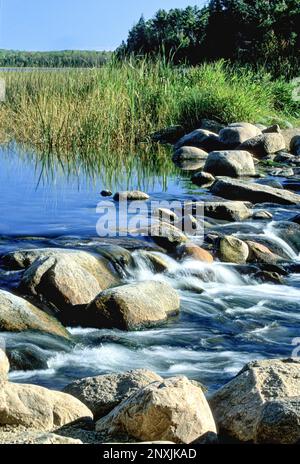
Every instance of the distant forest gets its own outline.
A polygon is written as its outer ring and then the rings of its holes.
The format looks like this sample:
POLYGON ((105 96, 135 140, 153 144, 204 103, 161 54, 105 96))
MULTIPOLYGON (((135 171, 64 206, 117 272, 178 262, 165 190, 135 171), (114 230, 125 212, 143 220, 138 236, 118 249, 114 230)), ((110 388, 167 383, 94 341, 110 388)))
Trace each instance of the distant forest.
POLYGON ((290 77, 299 75, 300 55, 300 0, 212 0, 203 7, 189 7, 185 9, 159 10, 152 19, 146 20, 142 17, 136 25, 130 30, 127 40, 117 49, 120 57, 130 55, 154 55, 161 54, 176 63, 198 64, 205 61, 214 61, 220 59, 269 69, 274 75, 283 75, 290 77))
POLYGON ((7 50, 0 50, 0 67, 43 67, 56 68, 65 67, 84 68, 99 67, 106 63, 111 58, 112 54, 111 52, 96 51, 65 51, 43 52, 31 52, 7 50))

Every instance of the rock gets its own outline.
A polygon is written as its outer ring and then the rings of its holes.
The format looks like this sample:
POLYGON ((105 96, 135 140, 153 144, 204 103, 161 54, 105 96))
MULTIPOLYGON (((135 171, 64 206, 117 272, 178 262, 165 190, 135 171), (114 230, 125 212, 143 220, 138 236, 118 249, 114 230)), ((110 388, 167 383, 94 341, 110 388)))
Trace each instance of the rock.
POLYGON ((102 328, 117 328, 121 330, 134 330, 146 327, 154 326, 164 322, 170 317, 178 314, 180 305, 180 301, 177 292, 169 285, 165 283, 157 281, 143 281, 114 288, 105 291, 99 294, 93 302, 83 311, 84 319, 89 327, 102 328))
POLYGON ((297 137, 300 137, 300 128, 292 128, 290 129, 286 129, 281 131, 282 134, 284 138, 286 147, 288 151, 293 151, 295 141, 297 141, 297 137))
POLYGON ((96 247, 95 247, 93 251, 105 258, 108 262, 112 263, 114 267, 121 275, 126 267, 132 265, 132 256, 131 252, 124 248, 120 246, 112 244, 102 244, 96 247))
POLYGON ((218 135, 210 131, 201 129, 196 129, 196 130, 184 136, 177 142, 175 146, 175 151, 183 147, 189 146, 196 147, 208 152, 215 150, 222 149, 224 145, 220 141, 218 135))
POLYGON ((262 130, 262 133, 281 133, 281 130, 279 125, 277 124, 275 124, 262 130))
POLYGON ((211 174, 207 172, 203 171, 199 172, 198 172, 192 176, 192 182, 197 185, 200 186, 211 185, 215 180, 214 176, 211 174))
POLYGON ((256 181, 257 184, 262 185, 266 185, 272 187, 272 188, 283 189, 283 188, 282 184, 278 181, 274 179, 268 178, 264 179, 260 179, 256 181))
POLYGON ((263 271, 258 271, 258 272, 254 274, 254 278, 263 282, 265 282, 277 284, 284 284, 284 281, 282 277, 277 272, 263 271))
POLYGON ((45 433, 30 431, 24 432, 6 432, 0 433, 0 444, 18 444, 25 445, 23 444, 36 445, 51 445, 49 444, 58 445, 68 445, 83 444, 81 440, 58 435, 53 433, 45 433))
POLYGON ((214 120, 206 119, 205 118, 201 120, 200 124, 200 128, 203 129, 210 131, 216 134, 219 134, 220 131, 225 128, 225 126, 214 120))
POLYGON ((279 261, 282 261, 282 258, 271 252, 271 250, 265 246, 259 243, 257 243, 253 241, 246 241, 247 244, 249 248, 249 252, 248 261, 254 263, 260 263, 275 264, 279 261))
POLYGON ((234 177, 245 176, 252 176, 256 175, 256 173, 252 155, 246 151, 232 150, 230 151, 216 151, 209 153, 206 162, 204 166, 204 171, 208 172, 214 175, 234 177))
POLYGON ((246 183, 246 182, 234 179, 227 178, 225 179, 219 179, 212 185, 211 192, 215 195, 217 195, 227 199, 236 200, 250 201, 254 203, 273 203, 289 205, 296 205, 300 203, 300 196, 291 192, 257 184, 255 183, 246 183))
POLYGON ((35 429, 41 431, 45 430, 50 431, 81 418, 93 416, 90 410, 78 400, 70 395, 63 393, 49 390, 45 388, 34 385, 15 384, 6 382, 0 384, 0 426, 23 426, 30 429, 35 429))
POLYGON ((245 141, 239 146, 239 150, 245 150, 251 153, 254 157, 258 158, 262 158, 270 154, 272 154, 285 149, 285 141, 283 137, 280 133, 265 133, 245 141))
POLYGON ((252 219, 257 220, 270 220, 274 217, 273 216, 270 212, 263 210, 257 210, 259 211, 255 211, 252 216, 252 219))
POLYGON ((294 176, 294 170, 291 168, 285 167, 287 168, 276 168, 268 170, 267 171, 271 176, 278 177, 290 177, 294 176))
POLYGON ((290 221, 291 221, 300 225, 300 214, 297 214, 297 215, 291 218, 290 221))
POLYGON ((176 150, 173 156, 173 161, 186 160, 204 160, 207 158, 208 154, 207 152, 199 148, 190 146, 184 146, 176 150))
POLYGON ((221 142, 229 148, 230 147, 235 148, 247 140, 257 136, 261 134, 261 130, 255 126, 249 123, 233 123, 226 127, 220 131, 219 135, 221 142))
POLYGON ((157 208, 154 212, 154 217, 156 217, 161 221, 169 221, 173 222, 178 220, 178 216, 177 216, 176 212, 166 208, 157 208))
POLYGON ((155 142, 159 142, 163 144, 174 144, 179 138, 183 136, 185 132, 183 127, 179 125, 174 125, 163 129, 160 131, 158 131, 151 135, 152 140, 155 142))
POLYGON ((300 440, 300 396, 289 398, 279 399, 272 401, 268 401, 263 405, 256 428, 254 441, 257 443, 280 444, 299 444, 300 440))
POLYGON ((168 270, 169 266, 168 262, 164 259, 162 255, 154 252, 146 251, 143 250, 139 252, 138 256, 145 260, 147 263, 147 265, 151 267, 154 272, 159 273, 166 272, 164 271, 168 270))
POLYGON ((291 150, 294 155, 298 157, 299 155, 300 157, 300 135, 296 135, 291 141, 291 150))
POLYGON ((246 243, 233 236, 225 236, 220 239, 219 250, 219 259, 223 262, 242 264, 246 263, 249 253, 249 249, 246 243))
POLYGON ((25 300, 13 294, 3 290, 0 290, 0 331, 13 332, 19 332, 29 330, 35 330, 44 332, 69 339, 70 335, 66 329, 54 318, 25 300))
POLYGON ((205 161, 205 159, 182 159, 176 158, 178 159, 173 158, 173 161, 175 165, 183 171, 191 172, 194 171, 198 171, 198 170, 203 168, 205 161))
POLYGON ((9 372, 10 364, 9 366, 9 361, 5 353, 1 348, 0 350, 0 383, 7 380, 7 377, 9 372))
POLYGON ((252 213, 245 203, 240 201, 204 201, 204 215, 211 218, 223 220, 228 221, 242 221, 251 217, 252 213))
POLYGON ((159 224, 155 224, 150 227, 148 232, 153 241, 158 245, 167 250, 171 250, 178 245, 187 241, 188 240, 185 234, 180 230, 176 227, 172 225, 165 222, 160 222, 159 224))
POLYGON ((131 371, 118 374, 109 374, 77 380, 66 386, 63 391, 77 398, 89 408, 94 415, 94 419, 97 420, 111 412, 115 407, 132 394, 153 382, 161 382, 164 380, 155 373, 145 369, 137 369, 131 371))
POLYGON ((120 280, 110 263, 104 258, 95 256, 84 251, 72 252, 68 250, 56 250, 52 255, 50 250, 48 258, 45 252, 41 251, 42 258, 35 260, 31 266, 24 273, 21 281, 20 288, 25 292, 53 304, 59 311, 61 316, 66 309, 79 305, 85 305, 91 302, 99 292, 105 289, 118 284, 120 280))
POLYGON ((26 371, 35 370, 48 369, 47 357, 35 346, 29 345, 30 346, 13 347, 12 349, 8 349, 7 353, 12 371, 19 371, 17 370, 26 371))
POLYGON ((188 243, 179 246, 176 250, 177 255, 182 259, 185 258, 190 258, 203 262, 212 263, 214 260, 212 255, 206 250, 193 243, 188 242, 188 243))
MULTIPOLYGON (((292 359, 278 360, 274 359, 270 360, 257 361, 247 364, 237 376, 213 395, 210 402, 211 407, 220 432, 242 441, 264 441, 262 433, 261 440, 257 431, 261 430, 259 425, 267 422, 266 411, 263 415, 264 406, 271 401, 277 401, 281 399, 291 399, 299 395, 300 387, 300 359, 294 358, 292 359)), ((289 439, 289 431, 282 427, 281 430, 287 440, 289 439)), ((277 423, 277 419, 273 424, 275 428, 274 438, 276 437, 277 423)), ((272 412, 269 418, 275 417, 272 412)), ((299 414, 298 416, 298 428, 299 426, 299 414)), ((270 437, 270 428, 268 434, 270 437)), ((268 423, 272 424, 272 420, 268 423)))
POLYGON ((209 432, 217 433, 213 417, 203 393, 200 387, 191 382, 185 377, 169 378, 161 382, 155 382, 138 391, 122 402, 109 414, 96 423, 96 430, 100 432, 108 431, 112 434, 125 433, 139 440, 154 441, 158 440, 169 441, 176 443, 190 443, 209 432))
POLYGON ((101 192, 101 196, 105 197, 109 197, 113 195, 113 193, 109 190, 102 190, 101 192))
POLYGON ((300 251, 300 225, 294 222, 286 221, 277 221, 272 225, 273 229, 278 237, 282 239, 298 254, 300 251))
POLYGON ((116 193, 113 198, 116 201, 145 201, 149 199, 150 198, 149 195, 143 192, 139 191, 122 191, 116 193))
POLYGON ((274 159, 274 162, 281 163, 289 163, 294 162, 297 158, 289 153, 283 152, 285 151, 281 151, 277 153, 274 159))
POLYGON ((284 258, 284 261, 289 261, 290 257, 289 253, 287 253, 285 244, 278 243, 278 241, 274 241, 273 237, 269 237, 265 234, 253 234, 253 232, 250 236, 248 233, 245 234, 241 233, 243 234, 239 234, 239 238, 245 242, 249 241, 257 243, 262 245, 267 249, 272 252, 272 254, 276 255, 282 258, 284 258))

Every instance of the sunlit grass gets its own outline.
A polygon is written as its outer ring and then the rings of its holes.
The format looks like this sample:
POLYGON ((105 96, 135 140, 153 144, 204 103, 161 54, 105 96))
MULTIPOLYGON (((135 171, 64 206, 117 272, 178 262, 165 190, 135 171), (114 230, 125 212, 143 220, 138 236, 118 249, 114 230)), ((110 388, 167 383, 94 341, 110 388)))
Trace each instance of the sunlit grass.
POLYGON ((9 138, 46 152, 52 152, 70 156, 101 150, 114 153, 133 151, 141 143, 148 143, 153 133, 167 126, 178 124, 183 126, 186 131, 196 128, 202 118, 211 118, 224 123, 240 121, 271 123, 278 122, 282 125, 289 121, 295 121, 299 116, 299 107, 291 101, 291 87, 282 81, 272 81, 266 73, 255 74, 248 70, 234 70, 224 63, 206 64, 192 68, 179 68, 173 67, 162 60, 154 62, 130 60, 122 63, 113 62, 99 69, 83 70, 71 70, 59 72, 42 72, 38 71, 2 73, 1 77, 5 77, 7 91, 6 102, 0 104, 0 133, 3 139, 9 138))

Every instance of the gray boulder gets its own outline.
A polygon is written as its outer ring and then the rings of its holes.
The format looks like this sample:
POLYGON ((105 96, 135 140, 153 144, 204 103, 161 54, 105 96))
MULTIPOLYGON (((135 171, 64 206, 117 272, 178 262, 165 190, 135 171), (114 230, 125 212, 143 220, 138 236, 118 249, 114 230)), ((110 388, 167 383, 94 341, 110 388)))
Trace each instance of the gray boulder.
POLYGON ((298 138, 299 136, 300 138, 300 128, 291 128, 289 129, 285 129, 281 131, 285 141, 286 149, 290 151, 293 151, 294 143, 297 142, 298 138))
POLYGON ((208 154, 207 152, 199 148, 191 146, 183 146, 175 151, 173 158, 174 161, 185 160, 204 160, 207 158, 208 154))
POLYGON ((203 129, 196 129, 196 130, 184 136, 177 142, 175 146, 175 151, 185 146, 189 146, 196 147, 205 151, 208 152, 215 150, 222 149, 224 145, 220 141, 218 135, 213 132, 203 129))
POLYGON ((247 244, 241 240, 233 236, 225 236, 220 239, 218 255, 221 261, 223 262, 239 264, 245 264, 248 258, 249 254, 249 249, 247 244))
POLYGON ((121 191, 116 193, 113 198, 116 201, 145 201, 149 199, 149 195, 144 192, 139 191, 135 190, 136 191, 121 191))
POLYGON ((251 217, 252 211, 248 207, 245 202, 239 201, 204 201, 204 215, 211 218, 228 221, 242 221, 251 217))
POLYGON ((137 369, 132 371, 116 374, 109 374, 77 380, 66 386, 63 391, 77 398, 89 408, 93 413, 96 421, 110 412, 125 399, 135 392, 153 382, 163 382, 162 378, 153 372, 143 369, 137 369))
POLYGON ((170 317, 178 314, 180 305, 180 300, 178 294, 171 286, 166 283, 155 281, 144 281, 118 287, 104 291, 98 295, 95 299, 86 309, 82 311, 83 321, 91 327, 100 328, 117 328, 121 330, 135 330, 140 328, 154 326, 163 323, 170 317))
POLYGON ((209 153, 206 162, 204 166, 204 171, 208 172, 214 175, 234 177, 245 176, 254 176, 256 173, 252 155, 246 151, 233 150, 229 151, 217 151, 209 153))
POLYGON ((258 183, 249 183, 239 180, 226 178, 224 179, 219 179, 212 185, 211 192, 215 195, 234 200, 250 201, 254 203, 273 203, 289 205, 296 205, 300 203, 300 196, 294 193, 288 191, 257 184, 258 183))
POLYGON ((239 146, 239 150, 245 150, 251 153, 254 157, 258 158, 262 158, 269 155, 269 154, 273 154, 286 148, 285 143, 284 137, 279 133, 265 133, 245 141, 239 146))
POLYGON ((226 147, 231 148, 235 148, 247 140, 257 136, 261 134, 261 130, 257 127, 249 123, 242 122, 240 123, 233 123, 221 130, 219 134, 220 140, 226 147))

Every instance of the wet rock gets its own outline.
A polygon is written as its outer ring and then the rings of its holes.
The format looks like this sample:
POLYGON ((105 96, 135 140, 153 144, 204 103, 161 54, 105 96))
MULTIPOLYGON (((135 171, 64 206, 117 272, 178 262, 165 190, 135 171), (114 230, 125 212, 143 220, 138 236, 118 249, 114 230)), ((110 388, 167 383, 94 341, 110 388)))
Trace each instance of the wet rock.
POLYGON ((110 374, 91 377, 75 381, 65 387, 63 391, 77 398, 89 408, 93 413, 96 421, 110 412, 125 399, 137 391, 143 388, 153 382, 161 382, 164 380, 155 373, 145 369, 137 369, 128 372, 117 374, 110 374))
POLYGON ((249 249, 246 243, 233 236, 225 236, 220 239, 218 256, 221 261, 230 263, 243 264, 247 261, 249 253, 249 249))
POLYGON ((137 191, 121 191, 116 193, 113 198, 116 201, 145 201, 149 199, 149 195, 144 192, 139 191, 135 190, 137 191))
POLYGON ((215 180, 214 176, 211 174, 207 172, 203 171, 199 172, 197 172, 197 173, 193 175, 192 180, 193 183, 199 186, 211 185, 215 180))
POLYGON ((291 168, 287 168, 277 168, 269 170, 268 169, 269 174, 273 176, 274 177, 290 177, 294 176, 294 170, 291 168))
POLYGON ((84 310, 82 315, 85 322, 89 327, 102 328, 117 328, 121 330, 134 330, 163 323, 170 317, 178 314, 180 305, 180 301, 177 292, 169 285, 165 283, 157 281, 145 281, 126 285, 107 290, 99 294, 91 304, 84 310))
POLYGON ((285 260, 290 260, 290 256, 288 252, 287 254, 286 248, 284 244, 279 243, 272 238, 269 237, 265 234, 255 234, 255 233, 250 235, 247 233, 241 233, 243 234, 239 234, 239 238, 244 241, 248 241, 255 242, 264 246, 270 250, 274 255, 278 255, 279 256, 285 260))
POLYGON ((245 203, 240 201, 204 201, 204 215, 211 218, 223 220, 228 221, 242 221, 251 217, 252 212, 245 203))
POLYGON ((165 260, 161 254, 158 254, 154 252, 146 251, 140 251, 138 255, 138 256, 143 258, 154 272, 158 273, 162 273, 168 270, 169 266, 167 260, 165 260))
POLYGON ((90 303, 98 293, 107 288, 118 284, 120 280, 112 266, 105 258, 95 256, 89 253, 83 251, 57 250, 54 252, 50 251, 49 256, 41 249, 41 258, 34 261, 32 265, 25 271, 21 281, 20 288, 27 293, 39 298, 54 305, 61 313, 67 308, 90 303))
POLYGON ((220 141, 218 135, 213 132, 207 130, 201 129, 196 129, 196 130, 184 136, 177 142, 175 146, 175 151, 183 147, 189 146, 196 147, 208 152, 215 150, 222 149, 224 145, 220 141))
POLYGON ((161 221, 168 221, 170 222, 178 220, 178 216, 177 216, 176 212, 173 211, 167 208, 157 208, 154 212, 154 217, 158 218, 161 221))
POLYGON ((178 443, 190 443, 209 432, 216 433, 214 420, 201 388, 184 377, 166 379, 162 382, 155 382, 138 391, 125 400, 110 413, 96 423, 96 430, 100 432, 109 431, 111 435, 125 433, 139 440, 153 441, 160 440, 178 443))
POLYGON ((207 152, 199 148, 191 146, 184 146, 176 150, 173 156, 173 161, 188 160, 204 160, 207 158, 208 154, 207 152))
POLYGON ((300 396, 289 398, 284 398, 266 402, 263 406, 260 414, 256 428, 255 439, 255 443, 282 444, 299 444, 300 440, 300 396))
POLYGON ((289 153, 282 151, 281 151, 277 153, 274 159, 275 162, 282 163, 289 163, 294 162, 297 158, 293 155, 289 153))
POLYGON ((285 149, 285 141, 283 137, 280 133, 265 133, 245 141, 239 146, 239 150, 245 150, 251 153, 254 157, 258 158, 262 158, 269 155, 285 149))
POLYGON ((92 413, 85 405, 75 398, 69 395, 34 385, 15 384, 6 382, 0 384, 0 426, 10 425, 11 426, 20 426, 41 431, 45 430, 50 431, 56 427, 60 427, 77 419, 87 417, 93 417, 92 413))
POLYGON ((300 225, 300 214, 297 214, 297 215, 291 218, 290 221, 291 221, 300 225))
POLYGON ((289 205, 296 205, 300 203, 300 196, 291 192, 257 184, 255 183, 247 183, 243 181, 227 178, 218 180, 212 185, 211 191, 214 195, 233 200, 251 201, 254 203, 273 203, 289 205))
POLYGON ((279 274, 275 272, 264 271, 260 271, 256 273, 255 272, 254 277, 255 279, 260 280, 263 282, 265 282, 277 284, 284 284, 284 281, 280 274, 279 274))
MULTIPOLYGON (((271 409, 267 417, 265 407, 268 402, 282 400, 291 400, 295 397, 299 397, 300 385, 300 360, 296 358, 292 358, 294 359, 255 361, 246 365, 243 369, 234 379, 219 390, 212 397, 210 403, 214 416, 220 431, 233 438, 243 441, 268 442, 271 432, 271 427, 274 427, 274 440, 277 433, 280 420, 273 420, 274 416, 271 409), (268 432, 264 439, 263 424, 269 423, 268 432), (260 436, 260 429, 262 432, 260 436)), ((290 428, 281 427, 282 435, 281 439, 289 440, 290 434, 290 428)), ((299 414, 293 425, 299 424, 299 414)), ((283 417, 279 413, 278 418, 283 417)))
POLYGON ((164 222, 160 222, 159 224, 156 224, 150 227, 149 231, 149 235, 156 244, 167 250, 172 250, 178 245, 187 241, 187 237, 181 230, 174 226, 168 223, 164 222))
POLYGON ((95 247, 94 250, 95 252, 105 258, 108 262, 112 263, 116 270, 122 275, 124 268, 132 264, 132 256, 131 252, 121 246, 109 244, 102 244, 95 247))
POLYGON ((281 133, 281 130, 279 125, 277 124, 275 124, 262 130, 262 133, 281 133))
POLYGON ((278 256, 271 252, 271 250, 265 246, 259 243, 257 243, 253 241, 246 241, 247 245, 248 245, 249 251, 248 261, 254 263, 260 263, 275 264, 279 261, 282 261, 282 257, 278 256))
POLYGON ((271 220, 273 217, 272 213, 268 212, 270 211, 262 210, 257 210, 259 211, 255 211, 252 216, 252 219, 257 220, 271 220))
POLYGON ((0 383, 7 380, 7 378, 10 366, 9 361, 5 353, 1 348, 0 350, 0 383))
POLYGON ((206 250, 193 243, 188 243, 184 244, 177 247, 176 252, 177 254, 181 259, 186 258, 190 258, 203 262, 212 263, 214 260, 212 255, 206 250))
POLYGON ((272 188, 283 189, 283 188, 282 184, 278 181, 274 179, 268 178, 263 178, 265 179, 260 179, 255 182, 260 185, 264 185, 272 187, 272 188))
POLYGON ((113 193, 109 190, 102 190, 101 192, 101 196, 105 197, 109 197, 113 195, 113 193))
POLYGON ((31 431, 21 432, 6 432, 0 433, 0 444, 4 444, 37 445, 74 445, 83 444, 81 440, 68 437, 62 436, 52 433, 44 433, 31 431))
POLYGON ((234 150, 230 150, 228 151, 216 151, 209 153, 206 162, 204 166, 204 171, 208 172, 214 175, 234 177, 245 176, 254 176, 256 173, 252 155, 246 151, 234 150))
POLYGON ((9 349, 7 353, 12 371, 25 371, 46 369, 48 368, 47 357, 40 352, 36 347, 28 346, 21 347, 16 347, 9 349))
POLYGON ((220 131, 219 135, 221 142, 228 147, 232 147, 235 148, 247 140, 257 136, 261 134, 261 130, 257 127, 249 123, 235 123, 231 124, 225 128, 220 131))
POLYGON ((278 237, 284 240, 296 253, 300 253, 300 225, 294 222, 286 221, 278 221, 273 223, 273 229, 278 237))
POLYGON ((29 330, 35 330, 48 333, 65 338, 70 338, 70 334, 68 332, 57 320, 31 304, 22 298, 3 290, 0 290, 0 331, 13 332, 19 332, 29 330))

